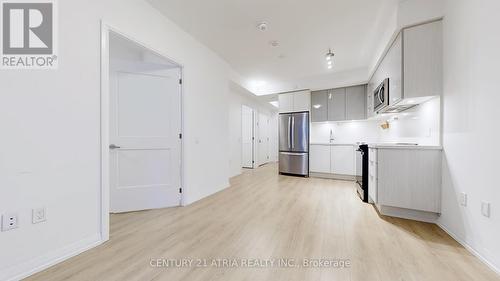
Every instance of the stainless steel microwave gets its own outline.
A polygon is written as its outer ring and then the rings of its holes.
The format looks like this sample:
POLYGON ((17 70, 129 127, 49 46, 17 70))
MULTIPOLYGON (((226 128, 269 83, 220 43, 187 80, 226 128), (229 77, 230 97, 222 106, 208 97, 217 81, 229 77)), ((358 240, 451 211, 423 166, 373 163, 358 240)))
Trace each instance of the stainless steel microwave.
POLYGON ((379 112, 383 110, 385 108, 389 106, 389 78, 386 78, 376 89, 374 92, 374 104, 373 102, 374 108, 374 112, 379 112))

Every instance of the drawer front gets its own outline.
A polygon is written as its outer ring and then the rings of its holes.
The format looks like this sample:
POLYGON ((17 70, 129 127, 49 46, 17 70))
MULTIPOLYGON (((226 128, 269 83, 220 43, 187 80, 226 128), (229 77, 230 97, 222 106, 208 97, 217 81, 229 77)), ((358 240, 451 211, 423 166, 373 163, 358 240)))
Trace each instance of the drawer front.
MULTIPOLYGON (((368 166, 369 170, 369 175, 371 175, 377 178, 377 169, 378 163, 374 157, 369 156, 368 166)), ((371 155, 376 155, 376 153, 375 153, 371 155)))
POLYGON ((279 172, 282 173, 298 175, 307 176, 309 175, 309 155, 306 153, 290 153, 280 152, 279 157, 279 172))
POLYGON ((378 201, 378 181, 377 170, 378 166, 376 161, 375 161, 371 158, 369 158, 369 166, 368 179, 369 183, 368 184, 368 188, 369 198, 375 203, 379 202, 378 201))
POLYGON ((375 204, 378 202, 377 193, 378 184, 377 186, 377 180, 375 176, 369 175, 369 184, 368 189, 369 197, 375 204))
POLYGON ((369 148, 369 161, 377 162, 377 149, 371 148, 369 148))

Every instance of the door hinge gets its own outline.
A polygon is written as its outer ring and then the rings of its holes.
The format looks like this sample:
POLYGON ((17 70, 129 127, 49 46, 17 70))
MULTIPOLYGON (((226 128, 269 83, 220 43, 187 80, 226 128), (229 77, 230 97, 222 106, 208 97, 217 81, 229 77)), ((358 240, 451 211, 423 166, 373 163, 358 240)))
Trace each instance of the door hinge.
POLYGON ((182 133, 179 134, 179 139, 182 139, 182 133))
POLYGON ((182 188, 179 188, 179 193, 182 193, 182 188))
POLYGON ((182 82, 182 79, 179 79, 179 84, 182 84, 183 80, 182 82))

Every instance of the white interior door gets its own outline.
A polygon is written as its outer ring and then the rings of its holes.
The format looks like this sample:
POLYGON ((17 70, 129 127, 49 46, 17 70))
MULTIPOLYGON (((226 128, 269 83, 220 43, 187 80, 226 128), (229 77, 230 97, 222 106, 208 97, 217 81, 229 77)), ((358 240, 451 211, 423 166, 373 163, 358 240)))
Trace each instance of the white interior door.
POLYGON ((243 105, 242 108, 242 168, 253 168, 253 162, 254 164, 253 155, 254 153, 253 150, 254 131, 253 127, 254 121, 253 122, 254 116, 254 112, 252 108, 243 105))
POLYGON ((258 128, 259 132, 259 142, 258 140, 259 146, 258 152, 259 156, 259 165, 263 165, 269 162, 269 143, 270 139, 269 134, 269 118, 267 115, 260 113, 259 116, 258 128))
POLYGON ((111 212, 125 212, 174 206, 178 206, 180 202, 181 172, 181 141, 179 137, 181 130, 180 69, 162 71, 162 75, 155 75, 136 73, 115 72, 110 75, 110 199, 111 212))

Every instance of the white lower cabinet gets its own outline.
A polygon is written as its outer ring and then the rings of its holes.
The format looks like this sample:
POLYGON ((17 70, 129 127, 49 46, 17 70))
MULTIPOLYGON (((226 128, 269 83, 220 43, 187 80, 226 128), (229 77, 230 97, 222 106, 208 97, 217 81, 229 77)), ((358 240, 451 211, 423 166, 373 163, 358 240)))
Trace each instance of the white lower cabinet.
POLYGON ((385 215, 431 222, 435 220, 441 211, 441 150, 437 149, 403 149, 369 148, 369 185, 368 190, 371 201, 375 203, 380 212, 385 215))
POLYGON ((355 153, 354 146, 331 146, 331 173, 339 175, 355 175, 355 153))
POLYGON ((310 147, 310 173, 319 173, 332 176, 330 177, 339 176, 355 176, 355 149, 353 145, 342 145, 320 144, 312 144, 310 147))
POLYGON ((368 182, 369 187, 368 190, 370 202, 375 203, 377 203, 377 180, 378 182, 377 175, 377 157, 376 159, 377 150, 370 147, 369 152, 369 169, 368 178, 369 184, 368 182))
POLYGON ((310 148, 310 172, 321 173, 330 173, 331 168, 330 165, 330 146, 326 145, 311 145, 310 148))

